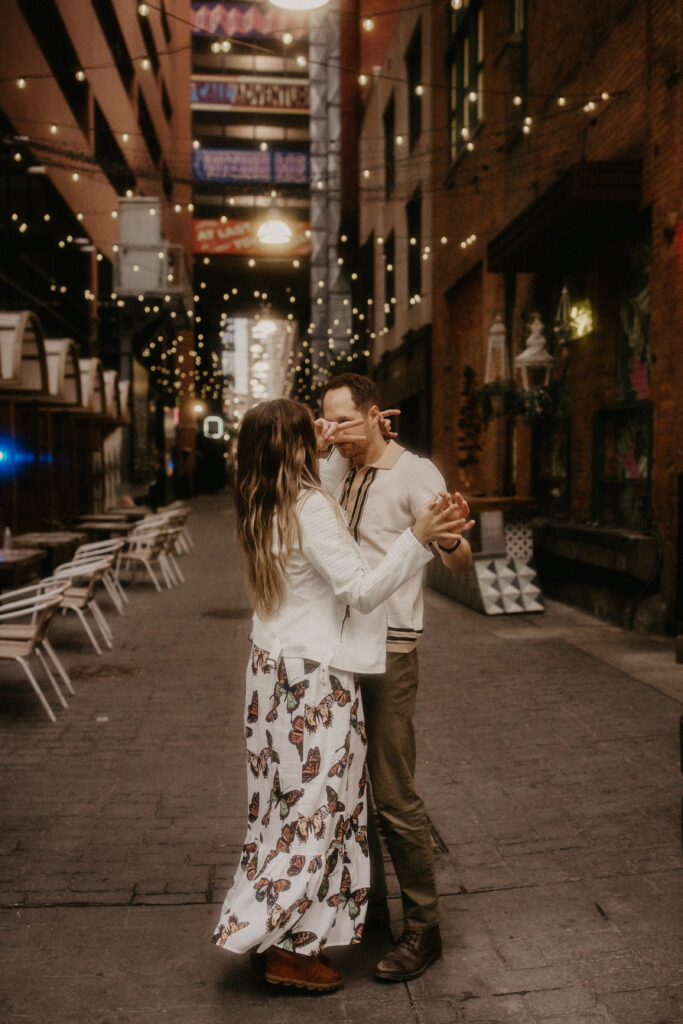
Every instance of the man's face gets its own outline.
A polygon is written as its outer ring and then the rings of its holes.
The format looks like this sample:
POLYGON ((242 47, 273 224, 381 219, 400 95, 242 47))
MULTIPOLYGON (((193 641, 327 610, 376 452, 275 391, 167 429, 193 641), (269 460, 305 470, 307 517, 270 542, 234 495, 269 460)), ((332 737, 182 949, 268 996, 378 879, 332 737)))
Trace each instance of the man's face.
POLYGON ((367 411, 363 412, 356 407, 352 394, 349 388, 345 386, 328 391, 325 395, 323 401, 323 417, 327 420, 337 422, 341 424, 360 419, 364 421, 362 426, 353 429, 353 433, 365 435, 366 440, 336 445, 343 458, 355 459, 364 455, 367 450, 370 440, 371 420, 367 411))

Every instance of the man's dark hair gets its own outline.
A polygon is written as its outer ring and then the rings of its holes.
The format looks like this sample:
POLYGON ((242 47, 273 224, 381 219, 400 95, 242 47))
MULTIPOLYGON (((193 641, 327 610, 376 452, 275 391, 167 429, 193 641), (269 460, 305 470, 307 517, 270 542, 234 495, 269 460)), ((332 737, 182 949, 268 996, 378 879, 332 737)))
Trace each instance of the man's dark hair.
POLYGON ((359 374, 347 372, 333 377, 323 387, 320 398, 321 406, 325 395, 331 391, 346 387, 350 390, 355 406, 360 410, 366 410, 375 405, 380 406, 380 400, 376 385, 371 378, 359 374))

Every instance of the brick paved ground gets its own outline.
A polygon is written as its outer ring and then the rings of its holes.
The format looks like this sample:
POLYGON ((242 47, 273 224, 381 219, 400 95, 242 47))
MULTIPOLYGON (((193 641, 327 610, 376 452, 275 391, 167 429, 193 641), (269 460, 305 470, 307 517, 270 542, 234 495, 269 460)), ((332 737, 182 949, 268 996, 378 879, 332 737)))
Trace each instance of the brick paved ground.
POLYGON ((353 950, 331 953, 347 974, 344 990, 321 998, 259 987, 245 963, 208 943, 219 907, 237 861, 244 828, 244 779, 241 729, 243 670, 247 654, 246 601, 234 552, 227 498, 198 498, 191 521, 197 549, 182 560, 188 583, 160 596, 144 585, 134 587, 126 617, 110 616, 117 644, 100 659, 84 645, 77 623, 60 619, 54 635, 79 691, 55 726, 48 722, 26 683, 3 665, 0 719, 1 840, 0 857, 0 1020, 5 1024, 212 1024, 228 1021, 370 1024, 502 1024, 670 1024, 683 1021, 683 914, 678 726, 683 700, 683 670, 674 664, 670 642, 629 635, 555 604, 539 617, 490 619, 430 593, 417 726, 421 786, 443 850, 438 857, 445 958, 414 984, 388 986, 373 982, 372 970, 385 941, 380 936, 353 950))

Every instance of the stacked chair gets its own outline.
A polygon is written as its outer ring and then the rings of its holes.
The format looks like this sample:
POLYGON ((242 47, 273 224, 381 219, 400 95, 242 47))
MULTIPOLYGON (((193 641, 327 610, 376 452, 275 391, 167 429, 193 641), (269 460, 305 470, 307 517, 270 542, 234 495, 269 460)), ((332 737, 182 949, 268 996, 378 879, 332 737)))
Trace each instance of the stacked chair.
POLYGON ((54 575, 38 582, 0 595, 0 661, 15 661, 20 665, 50 720, 56 722, 56 717, 30 664, 34 656, 38 659, 62 707, 68 707, 60 682, 69 694, 75 694, 69 675, 46 635, 58 612, 64 615, 70 610, 76 614, 97 654, 102 655, 104 646, 111 649, 113 645, 112 629, 96 599, 96 593, 103 588, 117 612, 122 615, 129 600, 121 581, 121 570, 130 570, 129 584, 133 582, 140 566, 144 569, 158 592, 162 591, 161 580, 168 590, 185 580, 176 556, 189 552, 195 546, 186 526, 190 509, 180 506, 172 506, 140 521, 125 539, 115 539, 83 544, 76 551, 72 560, 56 567, 54 575))

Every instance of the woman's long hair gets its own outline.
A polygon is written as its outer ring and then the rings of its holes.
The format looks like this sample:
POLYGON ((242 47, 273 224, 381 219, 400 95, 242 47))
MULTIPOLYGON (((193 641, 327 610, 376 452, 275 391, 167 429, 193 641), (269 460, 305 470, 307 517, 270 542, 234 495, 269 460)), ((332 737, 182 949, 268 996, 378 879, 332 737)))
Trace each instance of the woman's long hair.
POLYGON ((317 467, 317 453, 314 427, 311 414, 307 407, 293 400, 280 399, 263 403, 248 411, 244 417, 238 438, 235 495, 238 538, 246 555, 248 579, 252 592, 255 612, 261 617, 267 617, 277 609, 282 599, 288 562, 296 542, 302 540, 296 506, 301 489, 321 490, 317 467))

